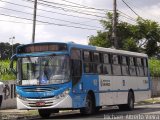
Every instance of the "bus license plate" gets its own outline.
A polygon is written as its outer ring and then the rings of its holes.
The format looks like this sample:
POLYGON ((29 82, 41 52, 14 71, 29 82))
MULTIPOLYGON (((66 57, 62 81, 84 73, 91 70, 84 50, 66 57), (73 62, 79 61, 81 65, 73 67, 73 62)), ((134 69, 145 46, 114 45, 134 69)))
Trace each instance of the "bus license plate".
POLYGON ((36 101, 36 106, 44 106, 45 104, 45 102, 41 101, 37 102, 36 101))

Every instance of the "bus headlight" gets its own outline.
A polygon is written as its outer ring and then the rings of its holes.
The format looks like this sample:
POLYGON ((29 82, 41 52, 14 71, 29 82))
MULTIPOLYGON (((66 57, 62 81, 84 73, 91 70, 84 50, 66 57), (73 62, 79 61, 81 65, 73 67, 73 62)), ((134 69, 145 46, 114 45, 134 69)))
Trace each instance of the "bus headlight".
POLYGON ((18 94, 17 93, 17 97, 25 101, 26 99, 27 101, 27 99, 23 97, 18 94))
POLYGON ((71 89, 66 89, 64 92, 57 96, 56 95, 56 99, 59 99, 64 97, 69 94, 70 90, 71 89))

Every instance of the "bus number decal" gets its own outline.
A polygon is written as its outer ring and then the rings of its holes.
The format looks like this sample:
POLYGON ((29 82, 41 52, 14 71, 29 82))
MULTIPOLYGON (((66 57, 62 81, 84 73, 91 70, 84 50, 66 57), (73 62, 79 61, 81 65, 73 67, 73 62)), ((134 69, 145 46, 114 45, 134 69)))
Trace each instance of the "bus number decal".
POLYGON ((101 79, 101 86, 110 86, 110 80, 105 80, 101 79))

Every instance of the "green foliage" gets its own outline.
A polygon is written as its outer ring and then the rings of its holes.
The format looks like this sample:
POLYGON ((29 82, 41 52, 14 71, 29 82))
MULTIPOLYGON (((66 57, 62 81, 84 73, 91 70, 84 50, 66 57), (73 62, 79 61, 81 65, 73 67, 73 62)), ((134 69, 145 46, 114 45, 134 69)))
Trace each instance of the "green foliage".
MULTIPOLYGON (((15 80, 16 78, 16 77, 11 71, 9 68, 10 60, 0 60, 0 80, 15 80)), ((14 65, 14 67, 15 67, 15 66, 14 65)))
POLYGON ((148 53, 148 56, 152 56, 156 55, 159 51, 159 47, 158 45, 160 41, 160 27, 158 23, 150 20, 146 20, 139 18, 137 21, 138 25, 137 27, 138 31, 137 38, 141 39, 143 38, 147 39, 143 42, 145 43, 144 46, 144 50, 147 55, 148 53))
POLYGON ((16 47, 21 44, 18 43, 14 44, 13 45, 13 46, 8 43, 3 43, 2 41, 0 44, 0 60, 10 59, 12 55, 12 46, 13 48, 13 53, 17 52, 16 51, 16 47))
MULTIPOLYGON (((160 43, 160 25, 156 22, 149 20, 145 20, 141 18, 137 18, 137 23, 135 24, 130 24, 126 22, 119 21, 119 22, 117 25, 116 31, 118 43, 118 49, 121 49, 136 52, 143 52, 147 54, 148 54, 149 57, 152 57, 157 56, 157 55, 160 51, 159 47, 160 43)), ((112 29, 112 13, 107 13, 106 15, 106 19, 101 20, 100 22, 104 28, 107 32, 98 31, 97 33, 98 34, 94 36, 92 35, 89 39, 89 45, 99 46, 104 47, 111 47, 113 42, 111 37, 112 29)))
POLYGON ((97 36, 91 36, 89 40, 89 45, 92 45, 102 47, 107 47, 105 46, 110 47, 111 47, 111 43, 110 43, 109 39, 106 38, 107 33, 105 32, 103 32, 99 31, 98 33, 97 31, 97 36))
POLYGON ((159 77, 160 75, 160 60, 159 60, 155 58, 151 58, 149 61, 149 67, 151 76, 155 77, 159 77))
POLYGON ((136 42, 133 38, 129 38, 123 41, 124 42, 123 45, 123 49, 125 50, 138 52, 138 48, 136 44, 136 42))

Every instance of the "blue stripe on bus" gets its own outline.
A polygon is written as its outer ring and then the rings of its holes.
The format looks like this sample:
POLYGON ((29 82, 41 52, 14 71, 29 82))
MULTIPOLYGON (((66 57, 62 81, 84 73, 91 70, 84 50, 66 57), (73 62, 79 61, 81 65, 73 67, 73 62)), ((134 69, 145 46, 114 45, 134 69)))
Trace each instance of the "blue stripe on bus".
MULTIPOLYGON (((104 93, 111 92, 128 92, 130 90, 103 90, 98 92, 99 93, 103 93, 106 92, 104 93)), ((132 90, 137 92, 140 91, 150 91, 149 87, 148 89, 134 89, 132 90)))
POLYGON ((22 97, 31 98, 41 98, 52 97, 57 96, 64 92, 65 90, 70 89, 71 89, 71 80, 69 83, 61 84, 57 85, 59 84, 52 85, 54 84, 51 85, 43 86, 42 85, 40 86, 16 86, 16 90, 18 94, 22 97), (56 89, 51 90, 53 91, 39 92, 27 92, 26 88, 27 89, 30 90, 36 88, 47 88, 45 87, 58 88, 56 89))

